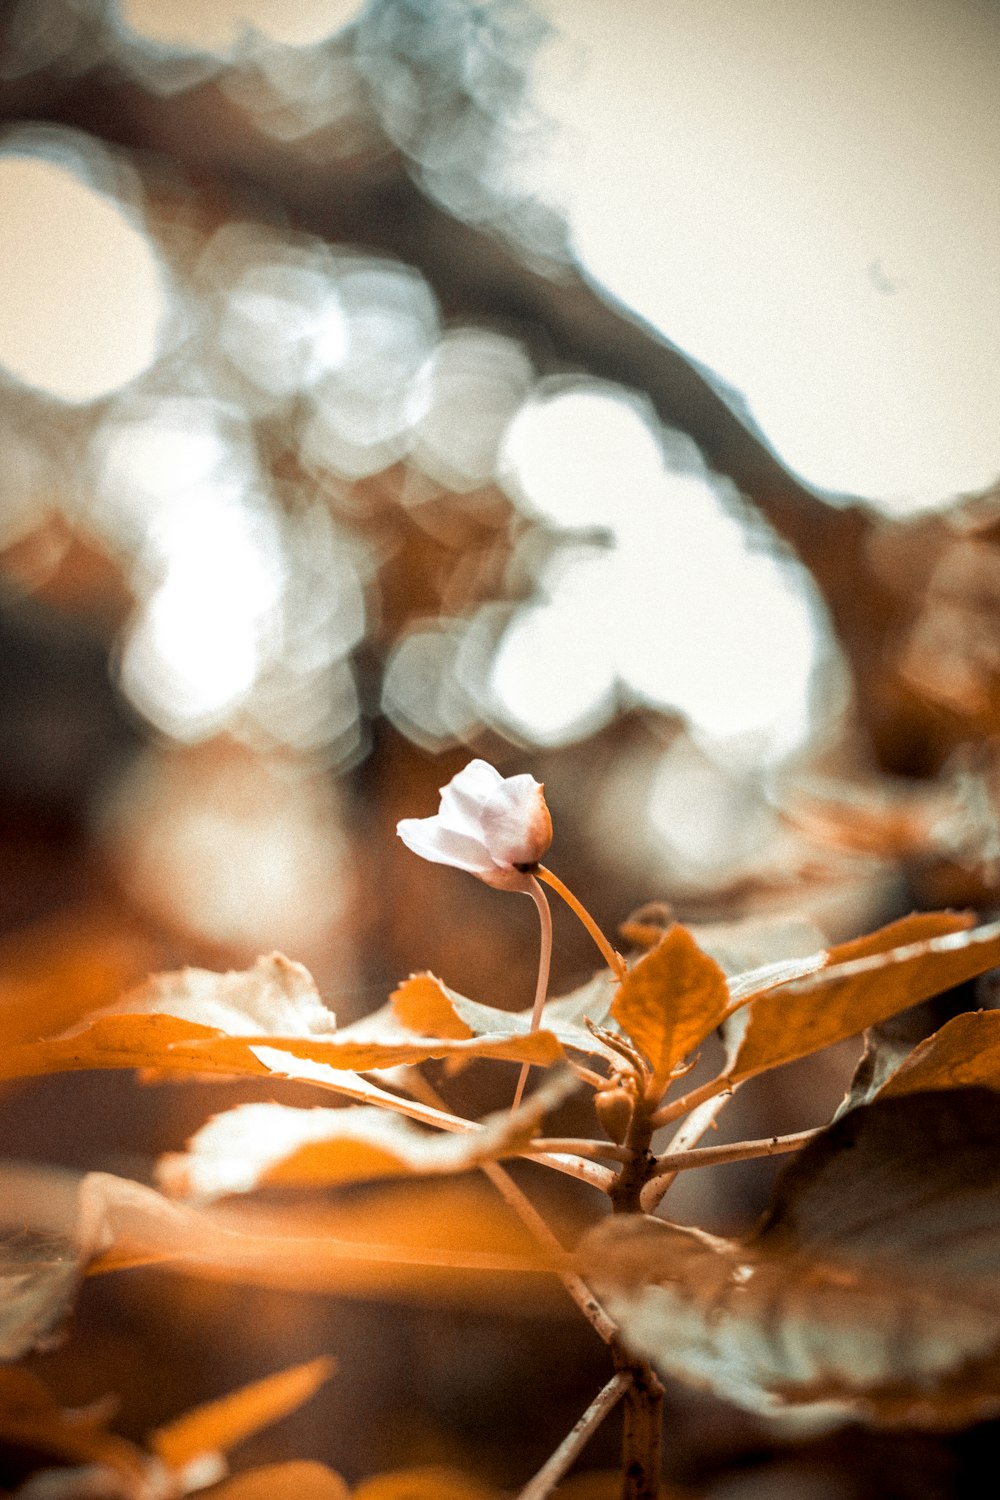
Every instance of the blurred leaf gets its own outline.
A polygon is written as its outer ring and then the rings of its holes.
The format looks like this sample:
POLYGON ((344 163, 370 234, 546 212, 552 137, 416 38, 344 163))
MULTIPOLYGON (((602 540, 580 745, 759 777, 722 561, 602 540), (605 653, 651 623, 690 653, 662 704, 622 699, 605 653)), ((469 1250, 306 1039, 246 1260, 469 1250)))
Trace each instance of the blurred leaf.
POLYGON ((345 1482, 337 1473, 320 1463, 305 1461, 290 1461, 261 1467, 236 1475, 205 1493, 212 1500, 350 1500, 350 1492, 345 1482))
POLYGON ((438 1466, 428 1466, 387 1473, 368 1479, 355 1489, 353 1500, 506 1500, 501 1492, 485 1486, 458 1472, 438 1466))
POLYGON ((63 1409, 37 1378, 22 1369, 2 1369, 0 1373, 0 1439, 3 1443, 36 1452, 55 1463, 82 1466, 99 1465, 131 1480, 143 1481, 149 1464, 144 1454, 127 1441, 107 1432, 104 1426, 105 1404, 89 1409, 63 1409))
POLYGON ((84 1015, 108 1004, 154 964, 157 951, 147 937, 131 928, 120 912, 95 907, 76 909, 36 923, 0 942, 0 1043, 8 1045, 63 1030, 84 1015))
POLYGON ((13 1360, 33 1350, 46 1349, 56 1343, 74 1300, 81 1273, 79 1253, 70 1237, 26 1229, 5 1230, 0 1237, 0 1359, 13 1360))
POLYGON ((332 1376, 335 1366, 331 1359, 318 1358, 274 1374, 191 1410, 172 1422, 153 1431, 148 1438, 149 1447, 172 1469, 179 1470, 202 1455, 225 1451, 263 1428, 271 1425, 303 1404, 332 1376))
POLYGON ((618 927, 619 934, 627 944, 645 950, 655 947, 661 940, 674 922, 673 908, 667 902, 653 901, 644 904, 630 914, 618 927))
MULTIPOLYGON (((821 1049, 876 1024, 902 1010, 969 979, 1000 963, 1000 922, 969 931, 949 929, 942 934, 872 952, 868 945, 890 939, 895 931, 921 930, 924 918, 910 918, 864 940, 866 955, 839 962, 833 949, 833 960, 825 967, 749 1000, 745 1013, 733 1017, 734 1057, 728 1074, 735 1082, 821 1049)), ((951 923, 967 927, 967 917, 935 914, 943 925, 951 923)))
POLYGON ((895 1096, 916 1092, 965 1088, 979 1086, 1000 1090, 1000 1012, 987 1011, 960 1014, 947 1023, 937 1032, 914 1047, 880 1090, 881 1096, 895 1096))
POLYGON ((517 1153, 529 1144, 544 1116, 578 1086, 572 1074, 564 1071, 547 1079, 518 1109, 499 1112, 462 1134, 448 1135, 422 1128, 409 1120, 376 1107, 303 1109, 268 1103, 242 1105, 214 1117, 190 1140, 186 1154, 164 1157, 158 1173, 161 1184, 170 1192, 207 1202, 228 1193, 245 1192, 265 1184, 328 1186, 392 1176, 450 1174, 466 1172, 481 1163, 517 1153))
POLYGON ((582 1247, 582 1262, 630 1344, 665 1371, 758 1412, 794 1411, 821 1424, 859 1418, 885 1425, 952 1428, 1000 1411, 1000 1098, 984 1089, 884 1099, 852 1111, 803 1151, 781 1177, 762 1227, 746 1241, 725 1240, 655 1219, 616 1215, 588 1234, 582 1247))
POLYGON ((477 1180, 374 1189, 363 1198, 318 1209, 269 1211, 247 1207, 207 1210, 175 1203, 140 1183, 92 1172, 81 1183, 78 1240, 94 1274, 145 1264, 162 1264, 165 1269, 234 1282, 365 1297, 459 1297, 462 1301, 505 1296, 512 1271, 519 1276, 510 1295, 523 1301, 523 1273, 549 1273, 555 1268, 551 1257, 540 1251, 502 1202, 477 1180), (487 1272, 488 1292, 479 1278, 487 1272))
POLYGON ((637 961, 624 977, 611 1009, 612 1016, 651 1063, 656 1081, 665 1085, 674 1067, 722 1021, 730 1006, 730 993, 723 970, 700 949, 688 930, 676 923, 657 946, 637 961))

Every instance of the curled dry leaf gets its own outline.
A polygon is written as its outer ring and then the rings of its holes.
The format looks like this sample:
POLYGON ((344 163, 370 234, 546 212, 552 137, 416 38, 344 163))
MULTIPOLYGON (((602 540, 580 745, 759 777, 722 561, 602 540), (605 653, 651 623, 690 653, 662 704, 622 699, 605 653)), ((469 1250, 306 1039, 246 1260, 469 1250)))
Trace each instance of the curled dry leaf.
POLYGON ((884 1097, 924 1091, 982 1087, 1000 1090, 1000 1011, 960 1013, 937 1032, 914 1047, 882 1086, 880 1092, 884 1097))
POLYGON ((333 1014, 324 1007, 308 971, 275 953, 244 973, 217 974, 195 968, 155 976, 112 1014, 103 1014, 67 1035, 16 1045, 0 1051, 0 1079, 88 1069, 141 1068, 179 1074, 261 1075, 271 1071, 254 1052, 256 1046, 280 1047, 289 1057, 310 1060, 337 1070, 366 1071, 450 1056, 502 1059, 545 1066, 563 1057, 562 1046, 548 1029, 529 1034, 516 1018, 507 1017, 506 1026, 484 1037, 420 1037, 376 1023, 336 1033, 333 1014))
POLYGON ((231 1035, 316 1036, 332 1034, 336 1028, 336 1017, 323 1003, 313 979, 305 967, 276 952, 258 959, 251 970, 220 973, 190 967, 153 976, 105 1014, 166 1014, 231 1035))
MULTIPOLYGON (((412 975, 392 993, 388 1016, 385 1009, 348 1029, 351 1034, 363 1035, 377 1018, 387 1027, 390 1017, 412 1035, 486 1039, 515 1031, 526 1036, 531 1029, 532 1009, 510 1012, 468 999, 452 990, 430 973, 412 975)), ((546 1002, 540 1020, 541 1028, 555 1036, 563 1047, 596 1056, 613 1056, 609 1049, 591 1034, 585 1023, 587 1019, 599 1024, 609 1015, 617 980, 605 969, 572 993, 546 1002)))
POLYGON ((581 1261, 629 1343, 665 1373, 710 1389, 743 1407, 768 1414, 795 1413, 817 1425, 857 1418, 894 1426, 955 1428, 1000 1410, 1000 1099, 989 1091, 971 1090, 882 1100, 852 1111, 803 1152, 781 1177, 762 1228, 746 1240, 724 1240, 655 1219, 615 1215, 584 1238, 581 1261))
POLYGON ((529 1144, 543 1118, 577 1086, 572 1074, 561 1072, 551 1075, 516 1111, 499 1112, 464 1134, 447 1136, 424 1130, 401 1116, 373 1107, 302 1109, 267 1103, 242 1105, 212 1118, 189 1142, 186 1154, 163 1158, 158 1174, 161 1185, 174 1194, 210 1201, 226 1194, 242 1193, 270 1183, 316 1187, 405 1175, 443 1175, 465 1172, 484 1162, 515 1154, 529 1144))

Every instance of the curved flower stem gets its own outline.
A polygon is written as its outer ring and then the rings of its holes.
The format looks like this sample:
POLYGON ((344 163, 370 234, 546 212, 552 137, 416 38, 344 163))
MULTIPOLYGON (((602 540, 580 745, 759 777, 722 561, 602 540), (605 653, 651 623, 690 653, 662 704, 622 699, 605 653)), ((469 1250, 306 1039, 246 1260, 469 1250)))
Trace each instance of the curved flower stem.
POLYGON ((543 881, 559 894, 582 923, 594 941, 605 960, 620 982, 624 979, 627 971, 624 959, 613 948, 604 934, 588 911, 559 878, 544 866, 538 864, 536 872, 538 879, 543 881))
MULTIPOLYGON (((533 1032, 538 1029, 547 992, 552 952, 552 920, 548 901, 537 880, 533 876, 529 878, 528 891, 535 903, 540 923, 540 947, 538 975, 529 1031, 533 1032)), ((522 1065, 511 1109, 517 1109, 522 1096, 530 1067, 529 1062, 522 1065)))

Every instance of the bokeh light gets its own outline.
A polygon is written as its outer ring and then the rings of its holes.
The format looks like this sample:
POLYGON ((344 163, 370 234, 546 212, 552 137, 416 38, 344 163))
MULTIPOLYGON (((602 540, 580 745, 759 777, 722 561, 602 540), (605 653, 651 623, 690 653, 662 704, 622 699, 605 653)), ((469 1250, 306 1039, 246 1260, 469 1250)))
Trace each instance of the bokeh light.
MULTIPOLYGON (((777 761, 804 747, 817 727, 814 701, 817 676, 835 656, 818 596, 807 575, 746 512, 732 488, 708 473, 692 446, 672 435, 665 443, 650 410, 618 389, 587 383, 550 388, 524 407, 509 429, 503 452, 506 483, 531 513, 562 529, 593 532, 588 545, 559 550, 538 572, 538 599, 517 616, 501 640, 491 685, 499 708, 518 732, 546 743, 564 743, 605 723, 619 702, 640 702, 683 714, 698 737, 724 755, 754 764, 777 761)), ((827 729, 845 701, 828 680, 822 712, 827 729)))
POLYGON ((141 42, 181 52, 206 53, 227 61, 255 35, 283 46, 308 48, 324 41, 352 19, 360 7, 359 0, 215 0, 208 6, 196 0, 113 0, 123 23, 141 42))
POLYGON ((159 352, 169 305, 167 277, 152 242, 129 205, 106 191, 101 179, 109 176, 108 162, 95 144, 54 132, 23 131, 10 133, 0 144, 0 194, 5 208, 0 219, 0 284, 5 288, 0 313, 0 368, 32 388, 68 403, 87 403, 108 395, 146 370, 159 352))

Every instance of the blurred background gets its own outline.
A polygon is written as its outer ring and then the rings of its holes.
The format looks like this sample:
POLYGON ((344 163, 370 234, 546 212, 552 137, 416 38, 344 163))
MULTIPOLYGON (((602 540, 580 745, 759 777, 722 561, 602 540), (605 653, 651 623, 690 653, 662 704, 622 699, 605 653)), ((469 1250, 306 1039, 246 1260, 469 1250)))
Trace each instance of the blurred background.
MULTIPOLYGON (((276 947, 309 966, 343 1023, 374 1009, 410 970, 431 968, 457 989, 500 1006, 529 1004, 537 958, 531 907, 410 855, 394 836, 398 817, 434 812, 438 789, 473 754, 544 780, 556 828, 550 862, 609 929, 650 900, 692 925, 736 969, 848 937, 918 906, 994 907, 1000 878, 1000 119, 994 103, 1000 13, 990 0, 609 4, 604 0, 16 0, 0 14, 0 1016, 9 1040, 38 1034, 113 999, 153 967, 241 967, 276 947)), ((446 1441, 440 1421, 411 1414, 392 1443, 372 1436, 379 1363, 330 1398, 318 1452, 316 1432, 290 1445, 354 1471, 401 1455, 470 1456, 509 1484, 496 1414, 518 1404, 496 1375, 510 1340, 436 1320, 411 1332, 409 1352, 386 1355, 381 1310, 342 1305, 335 1315, 275 1305, 268 1317, 286 1331, 307 1329, 318 1348, 378 1340, 383 1354, 416 1374, 443 1409, 471 1384, 468 1408, 446 1441)), ((229 1086, 143 1089, 129 1078, 80 1076, 4 1088, 0 1148, 6 1155, 146 1175, 212 1109, 234 1100, 229 1086)), ((117 1316, 155 1345, 165 1291, 89 1292, 90 1345, 53 1357, 68 1400, 130 1382, 117 1316)), ((786 1071, 734 1105, 729 1133, 793 1129, 820 1122, 842 1092, 852 1050, 786 1071)), ((744 1222, 761 1204, 770 1169, 688 1174, 671 1206, 718 1230, 744 1222)), ((679 1396, 679 1476, 703 1477, 764 1438, 679 1396)), ((213 1393, 227 1364, 260 1373, 260 1349, 204 1349, 204 1293, 171 1291, 199 1396, 213 1393)), ((555 990, 586 979, 595 961, 585 933, 557 911, 555 990)), ((601 1354, 576 1351, 552 1394, 573 1420, 601 1354)), ((164 1418, 155 1399, 131 1391, 124 1414, 135 1430, 164 1418)), ((209 1315, 234 1338, 241 1292, 209 1315)), ((524 1478, 552 1433, 524 1436, 524 1478)))

